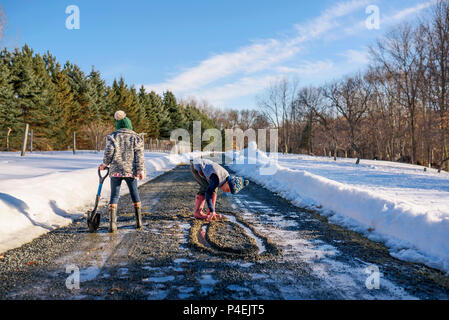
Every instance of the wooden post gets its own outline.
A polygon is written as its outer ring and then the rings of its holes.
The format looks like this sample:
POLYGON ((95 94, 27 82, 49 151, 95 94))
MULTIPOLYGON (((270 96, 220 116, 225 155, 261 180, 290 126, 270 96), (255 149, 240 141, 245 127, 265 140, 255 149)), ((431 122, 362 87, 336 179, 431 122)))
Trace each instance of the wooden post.
POLYGON ((7 136, 7 144, 6 151, 9 151, 10 147, 9 146, 9 137, 12 130, 12 129, 8 127, 7 136))
POLYGON ((30 132, 30 153, 34 152, 33 151, 33 137, 34 133, 32 129, 30 132))
POLYGON ((23 137, 22 147, 21 154, 22 157, 25 156, 27 143, 27 140, 29 128, 29 123, 25 124, 25 129, 23 137))
POLYGON ((72 149, 73 147, 72 151, 73 149, 73 154, 76 154, 76 132, 73 132, 72 137, 73 135, 73 144, 72 149))
POLYGON ((429 168, 432 168, 433 158, 433 147, 432 150, 430 154, 430 159, 429 168))

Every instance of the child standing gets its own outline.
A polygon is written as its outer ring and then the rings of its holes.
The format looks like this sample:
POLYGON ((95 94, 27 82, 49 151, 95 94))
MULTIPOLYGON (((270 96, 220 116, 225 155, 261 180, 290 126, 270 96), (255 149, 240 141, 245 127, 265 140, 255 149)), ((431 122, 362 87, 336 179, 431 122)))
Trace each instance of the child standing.
POLYGON ((131 121, 123 111, 117 111, 114 117, 116 121, 116 131, 107 136, 107 142, 103 162, 99 167, 100 171, 110 166, 111 188, 111 194, 108 211, 109 217, 109 233, 117 232, 117 210, 120 193, 120 189, 123 179, 128 186, 135 210, 136 224, 136 228, 140 229, 142 226, 141 202, 137 186, 137 179, 142 180, 145 172, 144 149, 144 139, 134 131, 131 121))

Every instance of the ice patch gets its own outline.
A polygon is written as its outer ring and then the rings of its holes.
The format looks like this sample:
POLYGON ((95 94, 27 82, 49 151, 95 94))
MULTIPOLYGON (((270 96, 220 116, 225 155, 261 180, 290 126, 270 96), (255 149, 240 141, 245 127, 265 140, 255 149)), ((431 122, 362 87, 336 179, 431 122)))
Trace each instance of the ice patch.
POLYGON ((176 278, 173 276, 163 276, 161 277, 149 277, 142 280, 144 282, 151 282, 162 283, 172 281, 176 278))

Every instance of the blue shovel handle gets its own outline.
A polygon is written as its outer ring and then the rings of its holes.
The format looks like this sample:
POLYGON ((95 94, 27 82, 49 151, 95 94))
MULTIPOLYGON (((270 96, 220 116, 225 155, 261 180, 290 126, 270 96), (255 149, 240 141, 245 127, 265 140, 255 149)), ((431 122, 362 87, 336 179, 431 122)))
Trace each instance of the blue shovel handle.
POLYGON ((97 192, 97 196, 100 196, 103 184, 105 180, 109 174, 110 169, 108 168, 110 167, 106 167, 105 172, 106 170, 106 174, 103 176, 101 175, 101 171, 102 170, 98 169, 99 183, 99 187, 97 192))

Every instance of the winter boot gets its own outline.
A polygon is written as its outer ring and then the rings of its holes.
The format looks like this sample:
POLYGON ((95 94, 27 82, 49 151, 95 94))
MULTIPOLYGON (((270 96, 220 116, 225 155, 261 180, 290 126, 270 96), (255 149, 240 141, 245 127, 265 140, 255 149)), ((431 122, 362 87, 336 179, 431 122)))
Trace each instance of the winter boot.
POLYGON ((109 208, 108 212, 109 216, 109 230, 108 228, 109 233, 115 233, 117 230, 117 205, 110 205, 109 208))
POLYGON ((195 210, 194 217, 197 219, 206 219, 207 217, 203 212, 203 210, 205 202, 205 195, 203 195, 197 194, 196 197, 195 210))
POLYGON ((143 225, 142 222, 142 217, 141 204, 140 202, 138 203, 134 203, 135 214, 136 220, 136 229, 141 229, 143 225))

